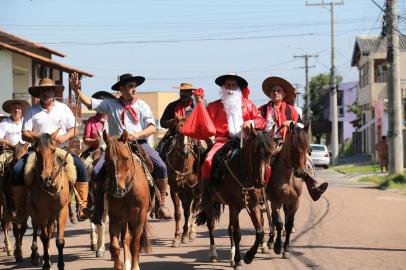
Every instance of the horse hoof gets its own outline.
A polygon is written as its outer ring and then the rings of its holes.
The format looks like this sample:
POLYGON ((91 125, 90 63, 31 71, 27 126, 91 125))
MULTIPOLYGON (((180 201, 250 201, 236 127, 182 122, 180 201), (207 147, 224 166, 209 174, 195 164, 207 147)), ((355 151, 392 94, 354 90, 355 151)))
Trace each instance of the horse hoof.
POLYGON ((194 241, 196 238, 196 232, 190 232, 189 235, 189 240, 194 241))
POLYGON ((254 254, 252 252, 248 251, 247 252, 244 257, 244 263, 247 264, 251 264, 254 258, 254 254))
POLYGON ((270 251, 268 247, 267 246, 263 246, 262 248, 261 246, 261 253, 264 254, 268 254, 270 251))
POLYGON ((13 254, 13 250, 7 250, 6 253, 7 251, 7 256, 11 256, 13 254))
POLYGON ((283 254, 283 259, 290 259, 290 252, 288 251, 284 251, 283 254))
POLYGON ((91 244, 91 248, 90 246, 91 251, 96 251, 97 249, 97 244, 91 244))
POLYGON ((172 247, 175 247, 173 248, 178 247, 180 246, 180 240, 177 238, 173 240, 172 243, 172 247))
POLYGON ((236 265, 235 263, 234 270, 242 270, 242 265, 239 261, 236 265))
POLYGON ((281 248, 278 248, 274 247, 274 249, 273 249, 275 254, 279 255, 280 253, 281 255, 281 248))
POLYGON ((21 250, 15 250, 14 253, 16 263, 21 263, 23 261, 22 252, 21 250))
POLYGON ((186 235, 185 237, 182 237, 181 243, 184 244, 188 243, 189 239, 186 235))
POLYGON ((273 242, 269 242, 268 241, 267 246, 269 249, 270 250, 272 250, 274 247, 274 243, 273 242))
POLYGON ((230 267, 234 267, 235 265, 235 264, 234 260, 230 260, 230 267))
POLYGON ((32 254, 31 257, 31 264, 35 266, 38 265, 39 265, 40 261, 40 257, 38 253, 36 254, 32 254))
POLYGON ((98 250, 96 253, 96 257, 99 258, 105 257, 104 256, 104 251, 98 250))
POLYGON ((217 263, 218 261, 218 257, 216 256, 212 256, 210 259, 211 262, 213 263, 217 263))

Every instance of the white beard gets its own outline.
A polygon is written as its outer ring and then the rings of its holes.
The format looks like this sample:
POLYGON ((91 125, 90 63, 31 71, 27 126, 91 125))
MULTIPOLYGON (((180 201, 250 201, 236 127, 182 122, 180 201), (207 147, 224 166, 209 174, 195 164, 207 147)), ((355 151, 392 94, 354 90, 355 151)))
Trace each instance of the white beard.
POLYGON ((232 90, 228 90, 222 87, 220 90, 220 94, 221 98, 227 117, 228 126, 229 130, 229 134, 231 137, 238 136, 241 130, 243 124, 242 107, 242 93, 240 89, 232 90))

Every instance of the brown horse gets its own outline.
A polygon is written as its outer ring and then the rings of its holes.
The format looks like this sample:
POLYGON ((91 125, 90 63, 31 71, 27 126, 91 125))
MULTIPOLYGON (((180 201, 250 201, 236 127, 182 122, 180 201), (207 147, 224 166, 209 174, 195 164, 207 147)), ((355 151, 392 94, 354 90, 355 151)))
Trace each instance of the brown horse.
MULTIPOLYGON (((231 256, 230 263, 236 270, 241 268, 240 242, 241 235, 238 215, 242 209, 246 209, 252 221, 256 231, 256 237, 254 245, 247 252, 244 257, 244 262, 248 264, 252 262, 264 237, 264 232, 262 222, 262 217, 259 205, 259 201, 261 190, 265 182, 265 172, 267 164, 269 164, 274 145, 272 140, 268 133, 251 128, 248 138, 244 140, 243 146, 234 156, 229 162, 222 158, 217 166, 225 169, 221 176, 221 180, 216 183, 212 179, 203 181, 211 181, 202 183, 203 187, 202 203, 201 204, 202 210, 198 215, 196 219, 198 225, 203 225, 207 223, 210 237, 210 247, 209 256, 212 262, 216 262, 218 259, 216 251, 213 233, 215 222, 220 216, 220 204, 229 205, 229 225, 228 230, 231 243, 231 256)), ((231 146, 229 149, 233 149, 240 144, 240 140, 230 140, 215 156, 213 162, 213 170, 216 165, 215 160, 220 151, 230 152, 226 147, 231 146)))
POLYGON ((34 264, 38 262, 37 232, 40 231, 40 236, 43 246, 43 269, 51 269, 51 264, 50 257, 48 252, 49 246, 54 230, 56 220, 57 228, 56 244, 58 251, 58 269, 64 269, 63 249, 65 244, 64 235, 64 230, 68 213, 69 190, 71 186, 76 179, 76 171, 73 162, 72 156, 66 154, 64 150, 56 148, 54 137, 57 134, 50 135, 45 133, 39 136, 34 145, 34 153, 28 157, 24 172, 24 179, 28 189, 28 209, 32 220, 33 230, 33 238, 31 259, 34 264))
POLYGON ((175 117, 174 125, 176 125, 176 133, 171 143, 169 150, 166 154, 166 163, 168 170, 168 182, 170 187, 172 202, 173 200, 175 211, 175 237, 172 243, 172 247, 177 247, 180 245, 180 241, 183 243, 187 243, 189 239, 194 240, 196 236, 195 224, 193 219, 189 227, 189 221, 190 214, 196 210, 195 207, 200 192, 197 173, 195 173, 194 166, 198 154, 197 149, 199 141, 185 136, 180 132, 185 122, 186 118, 182 117, 175 117), (181 208, 180 203, 182 203, 184 218, 184 224, 183 228, 182 239, 180 240, 180 230, 181 208))
POLYGON ((140 251, 144 251, 148 252, 150 248, 150 243, 148 237, 148 230, 147 213, 150 206, 148 181, 142 167, 133 156, 129 144, 127 130, 119 137, 105 138, 108 142, 106 150, 106 162, 109 179, 109 185, 107 194, 109 207, 109 216, 110 222, 109 226, 110 236, 110 250, 114 264, 114 269, 123 269, 123 264, 120 260, 120 247, 119 240, 120 232, 124 250, 124 269, 139 270, 139 255, 140 251), (131 251, 131 262, 129 255, 131 251))
MULTIPOLYGON (((8 232, 11 225, 11 220, 12 216, 9 214, 12 212, 14 203, 12 196, 12 169, 15 163, 20 159, 26 154, 28 150, 29 144, 24 144, 18 143, 12 147, 12 160, 6 164, 2 164, 4 166, 1 177, 4 179, 1 181, 0 200, 0 207, 1 227, 4 233, 5 250, 7 253, 7 255, 11 255, 13 249, 10 243, 9 236, 8 232)), ((26 226, 18 224, 14 224, 15 229, 14 231, 14 235, 17 240, 16 246, 21 246, 22 238, 26 230, 26 226)), ((20 251, 16 254, 20 261, 21 253, 21 248, 20 251)))
POLYGON ((290 257, 290 250, 289 246, 290 236, 294 223, 295 212, 298 210, 300 198, 302 191, 302 178, 305 173, 305 167, 307 155, 309 149, 309 145, 307 137, 307 125, 304 130, 293 123, 289 125, 289 129, 278 158, 272 168, 272 174, 268 185, 266 191, 271 203, 272 213, 272 226, 268 246, 271 250, 272 246, 275 253, 280 255, 282 246, 281 234, 283 227, 283 223, 280 214, 280 209, 282 206, 285 214, 285 228, 286 232, 283 255, 286 259, 290 257), (274 236, 275 226, 277 233, 276 240, 274 243, 274 236))

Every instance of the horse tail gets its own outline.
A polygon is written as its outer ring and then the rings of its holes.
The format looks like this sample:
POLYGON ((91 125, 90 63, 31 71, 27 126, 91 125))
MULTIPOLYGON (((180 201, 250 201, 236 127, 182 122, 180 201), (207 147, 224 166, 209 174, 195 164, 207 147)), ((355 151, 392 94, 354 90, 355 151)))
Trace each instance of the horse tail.
POLYGON ((146 221, 143 227, 143 231, 140 240, 140 251, 147 254, 151 253, 152 249, 151 247, 150 234, 150 226, 148 222, 149 221, 146 221))
MULTIPOLYGON (((207 208, 204 208, 211 212, 212 213, 212 215, 217 222, 220 218, 221 214, 221 204, 217 202, 214 202, 212 205, 207 208)), ((196 220, 195 221, 198 226, 202 226, 206 225, 208 220, 208 216, 205 210, 201 210, 196 216, 196 220)))

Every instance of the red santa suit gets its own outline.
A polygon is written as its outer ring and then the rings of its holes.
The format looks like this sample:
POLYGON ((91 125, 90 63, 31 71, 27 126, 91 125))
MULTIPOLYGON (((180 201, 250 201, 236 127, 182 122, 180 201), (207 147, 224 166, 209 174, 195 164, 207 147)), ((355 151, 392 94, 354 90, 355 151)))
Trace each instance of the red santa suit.
MULTIPOLYGON (((223 101, 220 99, 211 103, 207 106, 207 110, 216 128, 215 140, 214 144, 210 150, 207 155, 204 163, 202 166, 202 178, 206 179, 210 178, 211 167, 214 154, 231 138, 230 134, 227 114, 224 108, 223 101)), ((242 118, 241 122, 243 123, 247 121, 252 120, 255 128, 262 129, 265 127, 264 121, 256 107, 253 102, 243 96, 241 103, 242 109, 242 118)))

